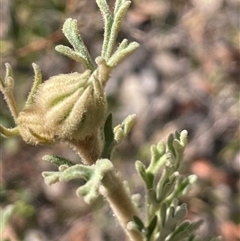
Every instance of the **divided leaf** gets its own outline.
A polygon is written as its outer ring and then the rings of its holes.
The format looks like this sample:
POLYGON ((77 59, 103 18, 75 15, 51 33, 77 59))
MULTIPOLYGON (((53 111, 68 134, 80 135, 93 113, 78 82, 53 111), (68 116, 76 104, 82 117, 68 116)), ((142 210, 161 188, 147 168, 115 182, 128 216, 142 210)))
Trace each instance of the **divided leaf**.
POLYGON ((88 203, 92 203, 99 195, 99 187, 101 183, 101 181, 106 173, 113 169, 113 166, 111 162, 107 159, 99 159, 96 163, 90 166, 86 166, 84 165, 78 164, 71 166, 63 165, 59 166, 59 172, 43 172, 42 174, 44 178, 46 183, 50 185, 59 181, 68 181, 76 179, 82 179, 86 180, 86 183, 82 186, 78 188, 77 193, 78 195, 83 196, 85 201, 88 203))

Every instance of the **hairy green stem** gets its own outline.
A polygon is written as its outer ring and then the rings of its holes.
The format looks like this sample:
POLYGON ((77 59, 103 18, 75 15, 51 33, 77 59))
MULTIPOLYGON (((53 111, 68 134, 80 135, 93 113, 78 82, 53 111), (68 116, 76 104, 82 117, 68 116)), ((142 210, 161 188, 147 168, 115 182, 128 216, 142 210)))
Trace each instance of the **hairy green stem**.
POLYGON ((100 191, 101 193, 106 199, 109 203, 120 224, 121 224, 126 233, 129 237, 131 241, 142 241, 144 240, 142 235, 138 230, 130 229, 129 230, 127 226, 130 221, 133 221, 133 216, 139 216, 137 209, 134 206, 129 195, 126 190, 121 179, 120 179, 114 171, 109 171, 104 177, 102 180, 102 186, 100 187, 100 191))
MULTIPOLYGON (((138 212, 131 200, 131 198, 123 184, 123 181, 119 177, 114 171, 108 171, 104 176, 101 181, 100 192, 106 199, 109 203, 111 207, 119 222, 129 237, 131 241, 143 241, 142 233, 137 230, 128 229, 129 222, 133 221, 133 216, 139 216, 138 212)), ((100 146, 98 146, 101 141, 92 135, 83 141, 72 141, 68 143, 76 152, 81 158, 85 165, 90 165, 94 164, 99 157, 98 155, 102 152, 99 151, 102 150, 100 146)))
POLYGON ((101 143, 98 138, 99 137, 91 135, 93 136, 88 136, 83 140, 78 141, 74 140, 71 140, 71 142, 67 142, 67 143, 80 157, 82 161, 85 165, 91 165, 95 163, 98 158, 100 158, 101 151, 102 151, 101 143))

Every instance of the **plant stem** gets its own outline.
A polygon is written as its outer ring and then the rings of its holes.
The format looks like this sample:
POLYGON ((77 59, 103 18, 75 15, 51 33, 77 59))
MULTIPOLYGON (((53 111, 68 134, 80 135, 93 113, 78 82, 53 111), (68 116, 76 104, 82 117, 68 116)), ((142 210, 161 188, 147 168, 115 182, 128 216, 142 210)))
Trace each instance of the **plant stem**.
POLYGON ((109 171, 108 174, 107 172, 101 182, 102 186, 100 187, 100 191, 101 193, 106 199, 109 203, 119 222, 129 237, 131 241, 143 241, 143 237, 141 233, 138 231, 133 229, 131 230, 127 228, 128 223, 133 220, 133 216, 139 216, 138 213, 137 209, 136 209, 131 201, 131 198, 127 192, 125 187, 124 186, 122 181, 117 174, 113 171, 109 171))
POLYGON ((99 159, 103 148, 101 142, 102 144, 102 142, 98 133, 95 135, 91 135, 82 140, 75 140, 67 141, 67 143, 80 157, 82 161, 85 165, 91 165, 95 163, 97 159, 99 159))
MULTIPOLYGON (((138 230, 130 229, 127 226, 129 222, 133 221, 133 216, 139 216, 138 212, 131 200, 131 198, 123 184, 123 182, 115 172, 112 170, 105 174, 101 181, 100 192, 106 199, 109 203, 113 211, 124 230, 129 237, 131 241, 143 241, 142 234, 138 230)), ((85 165, 89 165, 94 164, 99 157, 100 148, 96 148, 98 143, 97 137, 90 136, 83 141, 72 141, 68 143, 73 149, 81 158, 85 165)))

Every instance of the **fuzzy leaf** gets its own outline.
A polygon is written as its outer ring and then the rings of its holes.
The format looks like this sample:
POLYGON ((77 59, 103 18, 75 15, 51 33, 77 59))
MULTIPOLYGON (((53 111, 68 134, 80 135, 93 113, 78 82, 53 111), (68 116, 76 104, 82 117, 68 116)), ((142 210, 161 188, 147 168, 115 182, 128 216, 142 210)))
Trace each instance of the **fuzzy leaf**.
POLYGON ((77 190, 77 194, 84 197, 85 202, 90 204, 91 203, 99 196, 99 189, 100 183, 104 176, 106 172, 112 170, 113 166, 111 162, 107 159, 99 159, 95 164, 91 166, 77 165, 77 168, 75 168, 71 167, 64 171, 61 180, 65 180, 67 181, 74 178, 81 178, 81 177, 87 180, 86 184, 82 186, 77 190), (69 170, 72 168, 74 170, 69 170))
POLYGON ((69 166, 69 167, 74 165, 74 163, 69 160, 62 157, 51 155, 45 155, 42 159, 50 162, 58 166, 65 165, 69 166))
POLYGON ((185 178, 181 176, 180 175, 177 179, 176 185, 175 183, 175 188, 171 194, 171 195, 168 196, 165 201, 170 205, 172 202, 172 200, 180 197, 184 195, 185 195, 188 190, 190 186, 191 185, 195 182, 197 178, 196 175, 191 175, 186 178, 185 178))
POLYGON ((170 135, 168 139, 167 144, 168 159, 169 160, 171 164, 169 167, 173 168, 173 170, 177 171, 179 168, 183 158, 183 154, 185 147, 187 143, 187 130, 186 132, 185 130, 180 133, 176 132, 175 133, 170 135))
POLYGON ((151 173, 147 173, 146 170, 146 168, 144 164, 140 161, 136 161, 135 164, 136 170, 137 170, 139 174, 142 178, 145 183, 148 190, 151 190, 153 185, 153 177, 151 173))
POLYGON ((56 51, 70 58, 71 59, 81 63, 82 65, 83 63, 84 68, 87 69, 88 67, 88 66, 84 57, 81 53, 75 52, 74 50, 67 46, 61 45, 57 45, 55 48, 56 51))
POLYGON ((176 156, 176 155, 175 151, 173 147, 174 135, 172 134, 170 134, 167 141, 167 146, 169 151, 175 156, 176 156))
MULTIPOLYGON (((163 182, 160 181, 157 186, 157 194, 158 202, 160 203, 164 201, 167 197, 170 193, 171 194, 175 187, 176 183, 176 181, 179 177, 179 173, 177 172, 175 172, 169 177, 166 176, 166 179, 163 177, 160 179, 163 180, 165 179, 165 181, 163 182)), ((166 171, 165 173, 164 171, 164 175, 167 175, 166 171)))
POLYGON ((167 160, 165 154, 165 145, 163 141, 161 141, 157 144, 159 145, 152 145, 151 148, 151 160, 150 164, 146 169, 145 165, 138 161, 135 164, 136 168, 143 179, 145 183, 148 190, 153 189, 154 183, 154 179, 157 174, 158 173, 160 168, 166 161, 167 160))
POLYGON ((185 221, 181 223, 175 230, 172 234, 172 237, 174 237, 178 235, 178 234, 187 230, 191 223, 189 221, 185 221))
POLYGON ((136 117, 135 113, 134 115, 129 115, 125 118, 121 124, 116 126, 113 131, 114 131, 114 139, 115 139, 117 143, 119 143, 127 136, 135 122, 136 117))
POLYGON ((187 140, 188 132, 186 130, 182 130, 184 131, 181 131, 179 141, 180 139, 180 141, 183 147, 184 146, 185 147, 186 146, 188 141, 187 140))
POLYGON ((96 161, 96 163, 90 166, 84 166, 86 165, 77 164, 69 167, 66 165, 59 166, 60 172, 43 172, 42 174, 47 184, 51 184, 55 183, 59 181, 69 181, 75 179, 85 179, 87 182, 77 190, 77 194, 83 196, 85 201, 89 203, 93 202, 99 195, 99 189, 100 183, 104 176, 107 172, 113 169, 113 166, 111 162, 107 159, 100 159, 96 161))
POLYGON ((187 214, 187 207, 186 203, 181 204, 183 205, 177 207, 175 211, 175 215, 174 215, 177 220, 182 221, 187 214))
POLYGON ((77 20, 69 18, 64 22, 63 28, 63 32, 66 37, 73 47, 75 51, 73 53, 68 47, 62 46, 60 44, 60 46, 56 48, 56 50, 63 54, 64 54, 75 60, 79 60, 80 62, 84 63, 84 67, 91 70, 92 72, 95 68, 93 62, 89 53, 84 43, 78 30, 77 24, 77 20))
POLYGON ((165 223, 164 224, 161 229, 160 235, 158 239, 155 241, 162 241, 175 230, 177 226, 182 220, 185 217, 186 213, 186 204, 182 204, 184 205, 179 206, 176 208, 172 206, 168 209, 168 211, 165 223))
POLYGON ((51 172, 45 171, 47 172, 43 172, 42 175, 44 178, 45 182, 47 185, 51 185, 59 181, 60 179, 60 173, 58 172, 51 172))
POLYGON ((112 14, 107 4, 106 0, 97 0, 98 7, 100 8, 103 17, 104 23, 104 40, 103 45, 102 52, 101 56, 105 58, 106 61, 108 61, 112 54, 114 44, 122 22, 122 18, 124 17, 126 11, 130 5, 131 2, 126 0, 120 1, 116 1, 114 13, 112 14))
MULTIPOLYGON (((137 42, 133 42, 129 44, 129 45, 124 48, 124 45, 120 45, 118 49, 116 51, 110 58, 107 63, 108 66, 114 67, 124 60, 127 57, 137 48, 139 47, 139 44, 137 42)), ((125 41, 124 44, 126 43, 125 41)))

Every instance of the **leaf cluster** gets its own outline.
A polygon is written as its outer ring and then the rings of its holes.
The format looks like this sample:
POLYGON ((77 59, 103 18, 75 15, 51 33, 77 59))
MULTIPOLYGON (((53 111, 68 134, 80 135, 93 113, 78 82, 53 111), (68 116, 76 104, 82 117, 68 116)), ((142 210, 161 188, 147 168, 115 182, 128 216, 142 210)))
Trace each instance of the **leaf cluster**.
POLYGON ((180 133, 176 132, 170 135, 166 144, 162 140, 156 145, 151 145, 151 158, 150 163, 147 168, 141 161, 136 161, 136 168, 145 184, 146 194, 147 219, 145 223, 140 217, 135 216, 133 221, 130 225, 130 227, 141 231, 145 236, 145 241, 176 241, 180 240, 187 241, 192 241, 197 239, 194 233, 204 221, 200 220, 192 222, 185 220, 188 212, 186 203, 179 204, 179 198, 186 193, 190 185, 194 183, 196 179, 196 175, 191 175, 187 177, 180 175, 179 170, 183 160, 184 149, 187 143, 187 131, 184 130, 180 133))

